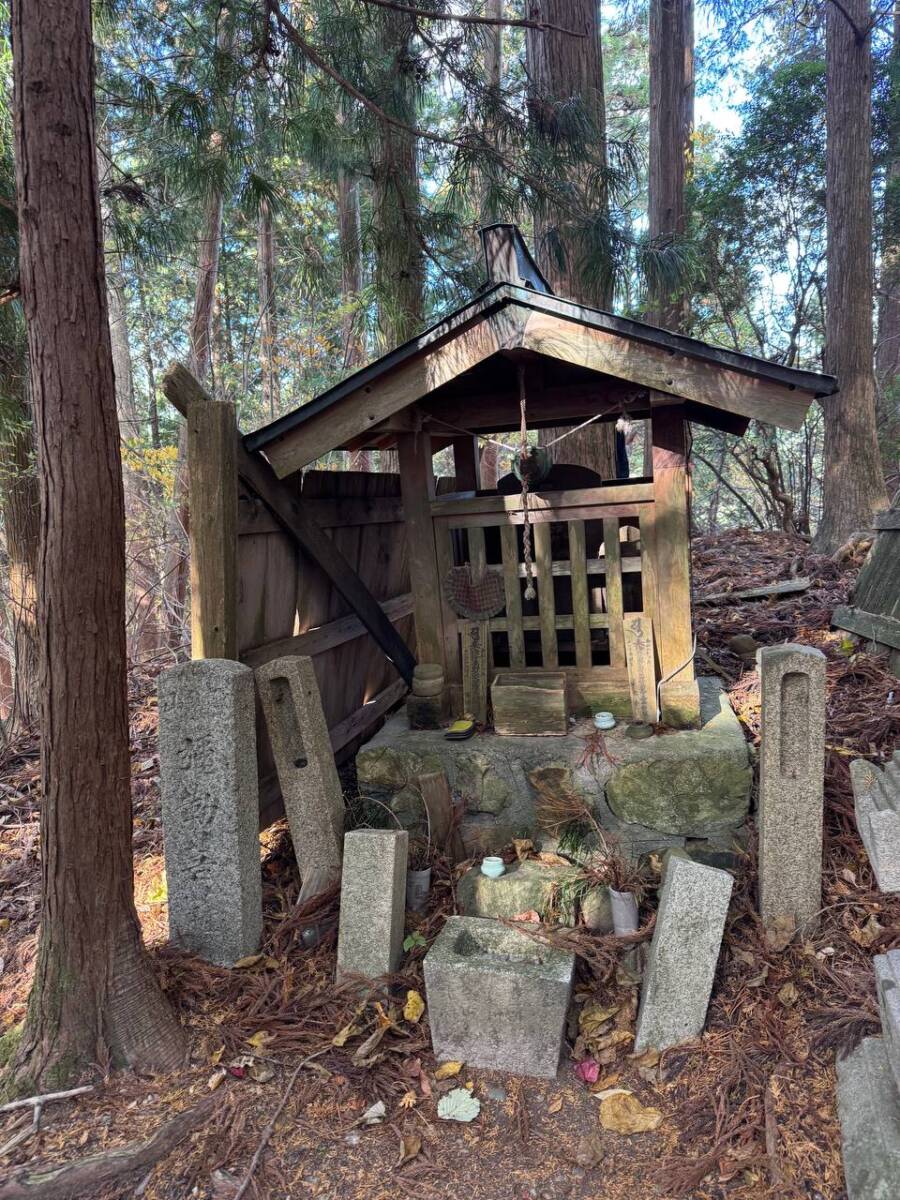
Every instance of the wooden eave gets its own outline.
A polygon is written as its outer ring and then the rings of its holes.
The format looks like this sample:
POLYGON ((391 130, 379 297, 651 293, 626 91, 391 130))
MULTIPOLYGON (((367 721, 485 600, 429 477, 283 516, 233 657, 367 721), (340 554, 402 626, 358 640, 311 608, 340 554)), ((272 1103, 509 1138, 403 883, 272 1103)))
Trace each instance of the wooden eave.
MULTIPOLYGON (((564 402, 564 388, 546 390, 547 413, 535 414, 536 423, 565 424, 596 412, 605 392, 610 401, 628 400, 633 416, 676 399, 686 403, 692 420, 739 433, 754 418, 791 430, 799 429, 813 399, 836 392, 834 378, 775 364, 760 358, 714 347, 698 340, 506 283, 500 282, 435 326, 359 371, 305 405, 243 438, 248 451, 263 450, 279 477, 287 476, 333 449, 349 445, 383 444, 399 429, 418 428, 439 410, 438 398, 452 396, 450 384, 496 355, 549 360, 582 369, 586 381, 597 377, 595 398, 591 386, 582 387, 583 399, 564 402)), ((490 421, 509 429, 514 396, 497 399, 490 421)), ((466 430, 486 431, 481 425, 459 421, 466 430)), ((450 434, 436 424, 428 432, 450 434)))

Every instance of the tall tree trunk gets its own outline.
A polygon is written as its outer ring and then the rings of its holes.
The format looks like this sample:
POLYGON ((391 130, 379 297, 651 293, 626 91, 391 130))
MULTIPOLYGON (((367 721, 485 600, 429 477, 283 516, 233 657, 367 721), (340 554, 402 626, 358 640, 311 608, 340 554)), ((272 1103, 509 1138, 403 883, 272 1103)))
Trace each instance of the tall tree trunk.
POLYGON ((13 0, 11 25, 14 57, 16 155, 22 291, 28 329, 41 500, 42 539, 39 560, 39 621, 42 721, 42 918, 34 982, 15 1068, 17 1085, 36 1091, 53 1089, 74 1073, 109 1057, 142 1070, 172 1070, 182 1061, 184 1040, 143 951, 133 898, 132 833, 124 616, 125 586, 123 494, 95 159, 91 11, 90 0, 13 0))
POLYGON ((13 653, 12 674, 13 688, 12 727, 16 729, 31 728, 37 724, 40 708, 39 656, 37 625, 37 574, 40 533, 40 495, 34 456, 34 433, 32 415, 27 399, 27 354, 23 337, 20 360, 15 364, 4 356, 2 394, 6 408, 1 449, 5 466, 1 498, 6 547, 10 618, 13 653))
MULTIPOLYGON (((345 373, 351 373, 364 365, 367 355, 359 308, 359 296, 363 287, 362 237, 359 193, 360 181, 344 168, 339 168, 337 180, 337 205, 339 237, 341 254, 341 282, 343 362, 345 373)), ((349 469, 356 471, 372 471, 372 455, 370 451, 361 450, 350 453, 349 469)))
MULTIPOLYGON (((501 104, 502 68, 502 25, 484 27, 484 65, 485 81, 488 93, 485 107, 483 137, 495 150, 500 151, 500 132, 491 107, 501 104)), ((501 170, 499 158, 488 158, 482 168, 480 208, 480 220, 482 224, 489 224, 502 220, 504 215, 498 211, 493 190, 494 181, 501 170)), ((504 14, 504 0, 487 0, 485 7, 485 17, 500 21, 504 14)))
POLYGON ((823 401, 825 420, 823 514, 814 542, 819 551, 835 550, 854 532, 871 526, 875 511, 886 506, 887 497, 879 460, 874 391, 872 306, 872 220, 871 96, 872 74, 869 0, 846 0, 841 12, 831 2, 826 5, 827 163, 826 182, 828 277, 825 356, 827 369, 837 376, 840 393, 823 401))
POLYGON ((261 366, 263 401, 271 420, 276 417, 280 404, 280 373, 277 342, 278 331, 275 285, 276 244, 272 209, 267 199, 262 197, 259 204, 257 256, 258 290, 260 320, 261 366))
POLYGON ((890 98, 887 137, 887 162, 881 247, 881 270, 876 365, 878 426, 881 432, 882 463, 891 493, 900 486, 900 3, 895 3, 892 46, 889 65, 890 98))
MULTIPOLYGON (((692 166, 692 139, 694 96, 693 42, 693 0, 651 0, 649 25, 650 57, 649 80, 650 104, 648 204, 648 233, 654 242, 664 245, 684 236, 686 224, 685 186, 692 166)), ((648 321, 679 332, 685 328, 689 311, 688 296, 682 286, 673 293, 658 285, 649 296, 648 321)))
MULTIPOLYGON (((606 126, 603 69, 598 0, 532 0, 527 9, 530 18, 585 33, 586 37, 572 37, 560 31, 526 30, 526 51, 529 79, 529 113, 536 137, 554 144, 561 136, 558 109, 576 99, 589 122, 596 147, 595 160, 606 163, 606 126)), ((540 266, 557 295, 608 310, 614 300, 611 278, 588 289, 583 282, 583 264, 578 261, 579 247, 565 229, 579 213, 546 213, 540 204, 535 217, 535 243, 540 266), (561 247, 566 261, 560 262, 553 245, 561 247)), ((615 432, 613 422, 602 422, 569 435, 550 450, 554 461, 583 465, 610 479, 616 477, 615 432)), ((577 175, 571 181, 576 198, 574 208, 584 217, 592 205, 586 194, 591 179, 577 175)), ((540 431, 539 440, 546 445, 567 432, 563 427, 540 431)))
MULTIPOLYGON (((405 130, 383 123, 379 126, 376 159, 373 165, 373 225, 375 260, 375 281, 379 310, 379 331, 383 349, 389 350, 412 337, 423 323, 425 271, 419 216, 418 149, 416 138, 405 130)), ((383 65, 380 103, 387 113, 408 125, 415 125, 417 113, 415 66, 411 45, 413 28, 409 17, 404 13, 382 10, 377 19, 379 43, 378 48, 383 65)))

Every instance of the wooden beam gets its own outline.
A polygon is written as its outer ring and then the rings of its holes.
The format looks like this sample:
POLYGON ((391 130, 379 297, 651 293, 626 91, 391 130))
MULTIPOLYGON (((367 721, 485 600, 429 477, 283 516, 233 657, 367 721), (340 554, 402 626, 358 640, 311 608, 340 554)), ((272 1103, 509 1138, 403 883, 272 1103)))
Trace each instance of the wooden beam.
MULTIPOLYGON (((602 507, 614 504, 634 505, 654 500, 654 490, 652 482, 636 482, 543 493, 537 491, 529 493, 529 514, 538 513, 545 510, 561 510, 568 508, 602 507)), ((498 516, 498 524, 505 515, 522 511, 521 493, 510 495, 494 495, 480 496, 451 494, 435 498, 431 504, 431 514, 435 517, 469 516, 475 513, 498 516)))
POLYGON ((306 466, 331 450, 403 409, 502 349, 518 344, 525 313, 512 307, 482 318, 444 342, 430 347, 419 355, 402 363, 373 382, 351 391, 277 440, 266 445, 265 452, 277 476, 283 478, 306 466))
POLYGON ((430 507, 434 492, 430 438, 424 434, 404 434, 398 438, 398 454, 409 561, 410 580, 414 601, 418 658, 420 662, 444 664, 443 624, 441 610, 441 582, 438 572, 430 507))
POLYGON ((452 443, 456 486, 458 490, 477 490, 480 486, 480 466, 479 445, 477 437, 467 435, 461 435, 453 439, 452 443))
POLYGON ((801 428, 810 403, 807 393, 734 370, 720 364, 701 360, 649 342, 641 342, 604 330, 577 324, 564 317, 533 311, 526 322, 522 342, 524 348, 666 393, 746 417, 754 418, 793 430, 801 428))
POLYGON ((660 687, 662 721, 680 726, 697 724, 699 720, 699 692, 695 682, 692 652, 690 530, 689 525, 688 428, 680 409, 665 408, 654 411, 651 429, 653 448, 654 502, 648 550, 654 561, 653 574, 657 592, 654 610, 654 631, 661 679, 667 681, 660 687), (667 706, 667 689, 678 697, 676 705, 667 706))
MULTIPOLYGON (((285 655, 302 655, 312 657, 365 635, 369 633, 357 615, 347 615, 299 634, 245 649, 240 654, 241 661, 255 667, 285 655)), ((381 606, 388 619, 395 622, 413 613, 413 598, 410 592, 383 602, 381 606)))
POLYGON ((868 639, 896 649, 900 649, 900 619, 868 612, 851 606, 840 606, 835 609, 831 624, 868 639))
MULTIPOLYGON (((415 658, 378 603, 334 543, 305 511, 301 500, 277 478, 269 464, 258 454, 248 454, 240 440, 236 439, 237 470, 239 475, 256 493, 276 518, 284 531, 319 565, 334 587, 359 617, 363 624, 406 682, 411 683, 415 658)), ((182 412, 187 412, 192 402, 208 395, 189 371, 179 364, 173 364, 163 377, 163 391, 172 404, 182 412)))
POLYGON ((236 458, 238 439, 234 404, 214 401, 205 394, 193 397, 186 410, 190 516, 191 650, 193 659, 212 658, 236 659, 238 655, 237 620, 237 553, 238 479, 236 458))

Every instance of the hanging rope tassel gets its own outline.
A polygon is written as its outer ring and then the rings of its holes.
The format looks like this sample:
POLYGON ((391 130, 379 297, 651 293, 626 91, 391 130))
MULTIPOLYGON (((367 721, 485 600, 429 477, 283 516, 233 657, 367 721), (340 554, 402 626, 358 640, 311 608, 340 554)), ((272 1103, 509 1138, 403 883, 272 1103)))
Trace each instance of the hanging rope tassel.
MULTIPOLYGON (((529 518, 529 492, 527 472, 523 469, 521 474, 522 488, 523 523, 523 555, 526 583, 524 594, 526 600, 536 599, 531 550, 531 530, 529 518)), ((520 454, 523 465, 528 455, 525 377, 524 365, 519 363, 518 370, 520 408, 520 454)))

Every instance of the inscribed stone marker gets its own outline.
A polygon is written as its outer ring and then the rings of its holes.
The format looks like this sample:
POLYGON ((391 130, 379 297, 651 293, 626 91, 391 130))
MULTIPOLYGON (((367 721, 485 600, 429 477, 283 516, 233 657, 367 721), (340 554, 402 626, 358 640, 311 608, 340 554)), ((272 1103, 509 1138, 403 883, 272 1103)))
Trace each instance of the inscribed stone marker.
POLYGON ((250 668, 230 660, 208 659, 189 662, 164 672, 159 682, 159 731, 161 795, 171 941, 212 962, 229 965, 258 949, 262 928, 261 880, 258 829, 258 800, 253 673, 250 668))
POLYGON ((633 718, 636 722, 656 724, 658 718, 652 620, 646 617, 627 615, 623 622, 627 667, 633 718))
POLYGON ((373 830, 354 830, 345 836, 338 947, 338 977, 350 973, 375 978, 394 972, 399 964, 404 929, 406 880, 409 838, 407 831, 373 830))
POLYGON ((793 921, 798 928, 812 929, 821 906, 821 873, 825 720, 825 655, 813 647, 788 644, 763 648, 757 653, 761 686, 761 726, 759 820, 759 873, 760 907, 764 927, 769 930, 779 921, 793 921))
POLYGON ((674 857, 668 861, 644 978, 635 1041, 635 1053, 651 1049, 662 1050, 690 1039, 703 1030, 733 884, 731 875, 721 870, 674 857))
POLYGON ((301 890, 297 901, 302 902, 326 890, 340 880, 344 819, 343 798, 312 660, 307 657, 289 656, 274 660, 257 669, 256 678, 301 878, 301 890))
POLYGON ((864 1038, 853 1054, 837 1061, 837 1108, 841 1127, 844 1173, 849 1200, 895 1200, 900 1194, 900 1099, 882 1038, 864 1038))

